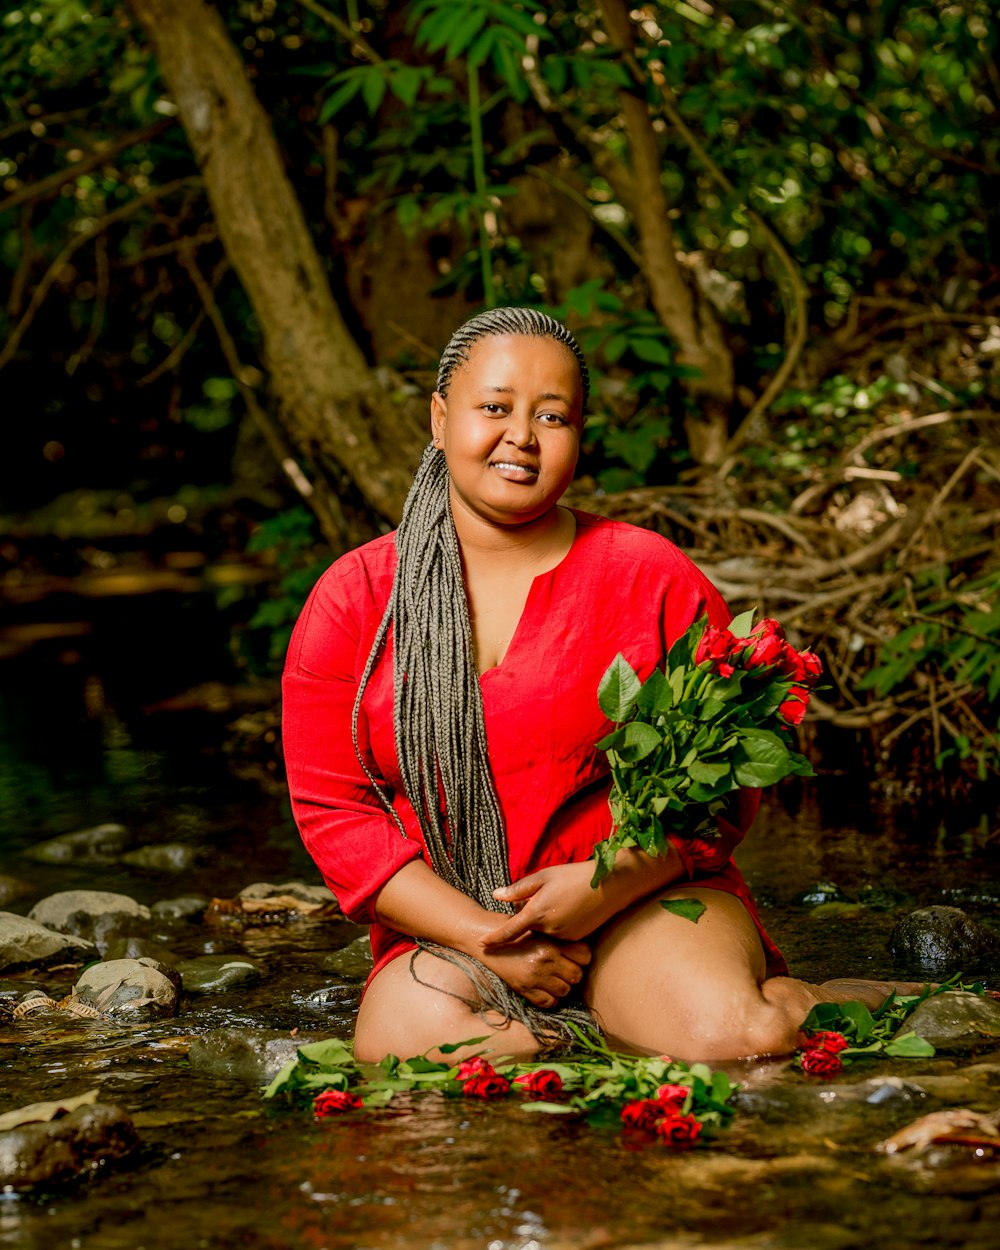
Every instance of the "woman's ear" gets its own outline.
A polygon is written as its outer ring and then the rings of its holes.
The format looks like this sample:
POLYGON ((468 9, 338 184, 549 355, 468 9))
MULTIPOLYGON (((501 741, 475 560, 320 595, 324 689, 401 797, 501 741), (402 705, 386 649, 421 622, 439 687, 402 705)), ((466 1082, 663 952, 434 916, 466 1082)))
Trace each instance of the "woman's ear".
POLYGON ((439 392, 435 391, 431 398, 430 412, 431 422, 431 433, 434 445, 440 447, 443 441, 447 417, 446 404, 439 392))

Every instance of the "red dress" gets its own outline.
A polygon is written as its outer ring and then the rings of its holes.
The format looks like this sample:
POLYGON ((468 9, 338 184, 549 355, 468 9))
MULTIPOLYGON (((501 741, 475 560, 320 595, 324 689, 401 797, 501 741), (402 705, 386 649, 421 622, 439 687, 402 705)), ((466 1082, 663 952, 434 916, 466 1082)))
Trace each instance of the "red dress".
MULTIPOLYGON (((644 680, 662 662, 670 645, 696 619, 707 612, 711 624, 728 625, 731 615, 720 595, 693 563, 665 538, 640 528, 577 511, 577 530, 571 549, 557 567, 534 578, 520 621, 502 663, 480 677, 491 768, 507 831, 512 882, 544 866, 583 861, 611 828, 607 759, 593 744, 612 727, 599 709, 596 694, 600 678, 619 650, 644 680)), ((369 682, 359 718, 358 741, 371 772, 384 783, 407 832, 405 839, 382 807, 357 760, 351 738, 351 715, 359 681, 389 596, 397 559, 391 533, 341 557, 321 577, 303 610, 292 636, 283 681, 283 745, 293 812, 304 843, 349 919, 370 924, 375 973, 415 943, 377 920, 371 906, 381 887, 407 862, 425 853, 418 823, 403 790, 393 735, 391 636, 369 682)), ((787 971, 781 956, 762 928, 748 888, 735 865, 729 860, 721 869, 693 874, 698 883, 738 895, 759 928, 772 974, 787 971)), ((749 792, 741 804, 740 837, 756 811, 756 793, 749 792)))

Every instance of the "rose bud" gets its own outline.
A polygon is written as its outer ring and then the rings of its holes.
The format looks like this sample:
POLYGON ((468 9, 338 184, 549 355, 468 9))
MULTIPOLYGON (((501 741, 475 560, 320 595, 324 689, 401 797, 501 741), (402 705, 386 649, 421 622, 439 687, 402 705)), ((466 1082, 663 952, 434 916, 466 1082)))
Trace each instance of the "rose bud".
POLYGON ((488 1073, 479 1072, 463 1083, 463 1092, 465 1096, 486 1099, 491 1099, 504 1096, 510 1092, 510 1081, 504 1076, 492 1071, 488 1073))
POLYGON ((537 1097, 550 1097, 562 1091, 562 1079, 558 1073, 552 1070, 540 1069, 533 1072, 524 1074, 514 1078, 513 1084, 519 1086, 525 1093, 537 1097))
POLYGON ((728 629, 708 626, 697 646, 693 662, 698 666, 704 663, 711 663, 719 674, 725 677, 731 676, 735 668, 730 661, 737 644, 737 640, 728 629))
POLYGON ((490 1074, 494 1072, 492 1065, 481 1056, 476 1056, 462 1062, 457 1071, 456 1080, 465 1081, 471 1077, 480 1073, 490 1074))
POLYGON ((800 1059, 802 1070, 809 1075, 824 1077, 831 1077, 842 1071, 843 1063, 838 1055, 822 1049, 810 1049, 803 1052, 800 1059))
POLYGON ((808 692, 803 686, 793 686, 788 696, 781 704, 778 709, 778 714, 788 725, 795 726, 799 725, 804 718, 809 697, 808 692))
POLYGON ((666 1105, 682 1105, 690 1091, 688 1086, 677 1084, 662 1084, 656 1092, 655 1100, 666 1105))
POLYGON ((624 1105, 620 1113, 623 1124, 625 1128, 652 1131, 667 1112, 667 1106, 659 1101, 651 1099, 643 1099, 633 1101, 624 1105))
POLYGON ((692 1147, 698 1139, 702 1131, 702 1124, 694 1115, 679 1115, 665 1118, 655 1125, 654 1131, 659 1139, 665 1144, 674 1148, 683 1149, 692 1147))
POLYGON ((330 1090, 319 1094, 313 1101, 314 1118, 325 1118, 361 1108, 364 1100, 358 1095, 345 1090, 330 1090))
POLYGON ((822 1031, 813 1035, 810 1039, 810 1049, 816 1049, 825 1051, 831 1054, 837 1054, 851 1046, 848 1040, 842 1033, 829 1031, 822 1031))

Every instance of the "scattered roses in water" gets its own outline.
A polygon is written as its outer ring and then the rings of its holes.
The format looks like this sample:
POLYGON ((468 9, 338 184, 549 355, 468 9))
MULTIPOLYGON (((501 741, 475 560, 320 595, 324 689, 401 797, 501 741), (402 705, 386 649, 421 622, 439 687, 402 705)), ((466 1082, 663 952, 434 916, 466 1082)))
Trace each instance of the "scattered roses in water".
POLYGON ((314 1117, 319 1119, 337 1115, 364 1107, 363 1099, 356 1094, 342 1090, 328 1090, 317 1095, 313 1102, 314 1117))
POLYGON ((801 1052, 800 1061, 802 1070, 810 1076, 831 1077, 839 1073, 843 1067, 843 1062, 839 1055, 820 1049, 814 1049, 801 1052))
POLYGON ((694 1115, 670 1115, 662 1119, 655 1125, 654 1132, 658 1139, 665 1144, 677 1149, 688 1149, 696 1143, 702 1132, 703 1125, 694 1115))
POLYGON ((494 1071, 491 1066, 487 1065, 489 1071, 482 1069, 463 1083, 463 1092, 465 1096, 486 1099, 502 1097, 509 1093, 511 1084, 508 1078, 494 1071))
POLYGON ((842 1033, 831 1031, 819 1031, 810 1036, 808 1046, 800 1053, 799 1062, 802 1070, 809 1075, 824 1077, 831 1077, 839 1073, 844 1066, 839 1054, 850 1047, 850 1042, 842 1033))
POLYGON ((492 1065, 481 1056, 476 1056, 462 1062, 459 1066, 455 1077, 463 1082, 482 1072, 489 1074, 494 1072, 492 1065))
POLYGON ((538 1098, 549 1098, 561 1092, 563 1087, 562 1078, 558 1073, 548 1069, 539 1069, 530 1073, 526 1073, 514 1078, 513 1084, 529 1095, 538 1098))

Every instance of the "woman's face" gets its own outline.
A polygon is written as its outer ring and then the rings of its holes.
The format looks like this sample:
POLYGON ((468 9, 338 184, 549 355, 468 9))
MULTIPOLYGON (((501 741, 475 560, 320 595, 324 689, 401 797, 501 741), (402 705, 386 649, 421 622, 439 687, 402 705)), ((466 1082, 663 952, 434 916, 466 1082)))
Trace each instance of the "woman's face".
POLYGON ((582 422, 582 386, 578 367, 571 350, 554 339, 519 335, 488 335, 475 342, 467 360, 452 373, 446 400, 435 391, 431 404, 432 432, 446 456, 451 482, 453 507, 461 507, 494 524, 517 525, 537 520, 553 509, 571 481, 578 459, 582 422))

